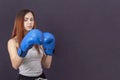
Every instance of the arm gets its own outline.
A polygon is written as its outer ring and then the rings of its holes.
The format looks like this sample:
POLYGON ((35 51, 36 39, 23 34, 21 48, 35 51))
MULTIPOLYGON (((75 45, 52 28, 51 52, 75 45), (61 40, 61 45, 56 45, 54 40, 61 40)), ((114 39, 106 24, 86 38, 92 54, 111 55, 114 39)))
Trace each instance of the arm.
POLYGON ((42 49, 43 53, 42 63, 45 68, 49 69, 51 66, 52 60, 52 56, 48 55, 45 55, 47 54, 43 52, 45 52, 43 48, 43 46, 39 47, 42 49))
POLYGON ((22 58, 18 56, 17 49, 17 45, 15 44, 17 44, 15 40, 14 39, 10 39, 8 42, 7 47, 8 45, 8 50, 10 58, 12 65, 13 68, 17 70, 21 64, 23 60, 22 58))
POLYGON ((42 63, 45 68, 49 69, 51 66, 52 60, 52 56, 46 55, 44 54, 43 56, 42 63))
POLYGON ((44 38, 43 43, 43 47, 44 53, 43 60, 45 67, 50 68, 52 60, 52 56, 54 52, 55 46, 55 39, 54 35, 48 32, 44 32, 43 34, 44 38))

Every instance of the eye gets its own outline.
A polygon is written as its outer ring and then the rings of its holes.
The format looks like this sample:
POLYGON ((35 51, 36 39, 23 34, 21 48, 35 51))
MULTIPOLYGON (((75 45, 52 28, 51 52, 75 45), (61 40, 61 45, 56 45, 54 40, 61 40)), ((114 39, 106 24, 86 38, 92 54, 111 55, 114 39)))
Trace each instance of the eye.
POLYGON ((31 17, 30 21, 34 21, 33 17, 32 19, 31 17))
POLYGON ((28 20, 23 20, 26 21, 28 20))
POLYGON ((24 21, 27 21, 29 19, 24 19, 24 21))

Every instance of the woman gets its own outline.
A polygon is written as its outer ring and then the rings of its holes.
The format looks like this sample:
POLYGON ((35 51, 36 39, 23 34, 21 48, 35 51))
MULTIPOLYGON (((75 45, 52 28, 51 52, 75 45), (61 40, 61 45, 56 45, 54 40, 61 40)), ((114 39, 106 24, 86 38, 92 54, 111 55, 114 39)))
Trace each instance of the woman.
POLYGON ((38 46, 39 45, 35 45, 31 48, 30 48, 25 57, 20 57, 18 54, 18 49, 20 46, 21 42, 24 37, 31 29, 35 29, 36 27, 35 15, 34 15, 33 11, 26 9, 21 10, 18 14, 17 14, 15 19, 14 26, 11 38, 8 41, 8 51, 10 56, 11 64, 12 62, 12 67, 17 70, 18 68, 19 70, 19 75, 18 80, 47 80, 43 72, 42 64, 45 68, 49 69, 51 65, 52 60, 52 56, 51 55, 47 55, 42 45, 38 46))

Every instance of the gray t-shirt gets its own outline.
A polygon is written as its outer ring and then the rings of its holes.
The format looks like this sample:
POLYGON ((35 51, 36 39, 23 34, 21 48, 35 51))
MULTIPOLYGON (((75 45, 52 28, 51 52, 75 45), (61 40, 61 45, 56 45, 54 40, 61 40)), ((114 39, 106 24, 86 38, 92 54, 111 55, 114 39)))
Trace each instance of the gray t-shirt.
POLYGON ((38 52, 35 47, 32 47, 28 52, 24 59, 23 58, 23 63, 20 65, 19 70, 19 74, 21 74, 25 76, 40 76, 38 75, 42 74, 43 69, 42 68, 41 62, 44 52, 41 47, 40 49, 39 47, 40 53, 40 55, 38 52))

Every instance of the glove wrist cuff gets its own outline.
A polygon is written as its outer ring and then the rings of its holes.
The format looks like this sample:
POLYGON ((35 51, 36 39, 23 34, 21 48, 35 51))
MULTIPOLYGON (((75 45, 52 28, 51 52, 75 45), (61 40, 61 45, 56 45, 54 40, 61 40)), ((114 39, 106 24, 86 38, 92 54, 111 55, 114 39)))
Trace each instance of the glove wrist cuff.
POLYGON ((53 50, 47 49, 45 51, 46 56, 47 55, 52 56, 53 54, 53 50))

